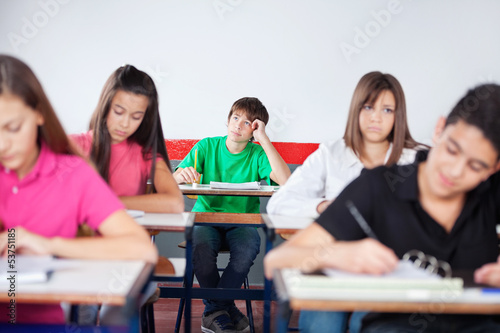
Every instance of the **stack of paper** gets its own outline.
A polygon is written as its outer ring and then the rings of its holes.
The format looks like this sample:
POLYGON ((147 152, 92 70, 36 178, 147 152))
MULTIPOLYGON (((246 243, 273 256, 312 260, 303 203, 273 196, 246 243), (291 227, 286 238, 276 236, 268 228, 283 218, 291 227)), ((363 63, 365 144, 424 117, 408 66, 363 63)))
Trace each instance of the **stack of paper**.
POLYGON ((210 184, 210 188, 213 189, 223 189, 244 190, 259 190, 260 186, 259 182, 255 181, 256 182, 237 183, 233 183, 217 182, 211 181, 210 184))
POLYGON ((133 218, 137 218, 142 217, 145 215, 145 212, 140 210, 132 210, 128 209, 126 210, 128 214, 129 215, 133 218))

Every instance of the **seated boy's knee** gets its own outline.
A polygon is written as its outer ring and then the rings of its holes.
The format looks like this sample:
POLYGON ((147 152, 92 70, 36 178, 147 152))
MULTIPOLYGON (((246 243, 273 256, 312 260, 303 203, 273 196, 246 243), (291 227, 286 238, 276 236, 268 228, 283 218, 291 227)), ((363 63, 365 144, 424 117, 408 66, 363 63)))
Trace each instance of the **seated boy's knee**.
POLYGON ((193 260, 215 261, 218 255, 218 250, 217 250, 212 246, 208 243, 201 243, 194 246, 193 247, 193 260))

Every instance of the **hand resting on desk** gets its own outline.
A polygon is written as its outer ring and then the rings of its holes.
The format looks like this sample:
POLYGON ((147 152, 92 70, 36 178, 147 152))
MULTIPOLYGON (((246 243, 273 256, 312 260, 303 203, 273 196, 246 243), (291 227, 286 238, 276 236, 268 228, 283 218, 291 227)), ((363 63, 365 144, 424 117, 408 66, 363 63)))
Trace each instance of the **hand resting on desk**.
POLYGON ((175 171, 173 175, 177 183, 177 184, 190 183, 194 183, 199 179, 200 175, 193 167, 188 167, 186 168, 179 168, 175 171))
MULTIPOLYGON (((15 228, 15 248, 16 254, 26 254, 47 255, 51 254, 49 247, 49 240, 46 238, 38 235, 27 230, 23 227, 19 226, 15 228)), ((8 253, 8 231, 0 233, 0 252, 4 258, 8 253)))
POLYGON ((500 287, 500 255, 496 261, 498 262, 485 264, 474 272, 474 282, 481 284, 485 284, 493 286, 500 287))

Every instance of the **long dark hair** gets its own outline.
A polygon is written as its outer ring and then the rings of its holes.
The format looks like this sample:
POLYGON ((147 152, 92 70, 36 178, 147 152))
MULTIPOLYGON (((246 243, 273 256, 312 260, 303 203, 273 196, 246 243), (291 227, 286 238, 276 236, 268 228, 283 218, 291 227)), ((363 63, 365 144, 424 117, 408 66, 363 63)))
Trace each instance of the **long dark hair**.
POLYGON ((364 154, 363 140, 359 125, 359 115, 364 104, 368 103, 373 104, 383 90, 390 90, 394 96, 396 104, 395 109, 395 119, 393 128, 387 138, 393 145, 391 154, 386 164, 389 165, 397 163, 402 153, 404 148, 414 148, 421 145, 413 139, 410 133, 407 122, 406 105, 404 92, 401 85, 397 79, 390 74, 384 74, 380 72, 371 72, 366 74, 361 78, 354 91, 349 110, 348 120, 344 136, 344 140, 347 146, 351 148, 359 157, 364 154))
POLYGON ((54 153, 65 154, 78 155, 69 140, 58 118, 39 81, 31 69, 23 62, 16 58, 5 55, 0 55, 0 94, 12 94, 22 99, 24 103, 35 111, 40 113, 44 120, 43 125, 39 126, 37 140, 39 145, 43 141, 54 153))
POLYGON ((155 162, 157 154, 160 154, 170 170, 171 168, 167 152, 160 119, 158 97, 157 91, 154 83, 149 75, 130 65, 126 65, 119 68, 109 77, 104 86, 97 106, 92 116, 89 128, 93 131, 92 149, 90 155, 92 161, 96 164, 99 174, 107 181, 109 181, 109 167, 111 151, 111 139, 107 125, 107 119, 110 109, 112 100, 118 91, 122 91, 145 96, 148 98, 149 103, 143 119, 139 127, 128 139, 139 144, 142 148, 143 159, 153 158, 150 175, 153 185, 149 191, 154 191, 155 162))

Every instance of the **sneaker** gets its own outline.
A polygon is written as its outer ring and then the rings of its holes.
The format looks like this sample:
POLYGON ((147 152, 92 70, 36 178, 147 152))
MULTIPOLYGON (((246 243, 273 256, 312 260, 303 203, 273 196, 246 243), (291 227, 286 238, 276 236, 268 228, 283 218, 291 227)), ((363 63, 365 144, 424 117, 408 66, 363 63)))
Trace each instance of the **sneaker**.
POLYGON ((238 333, 246 333, 250 332, 249 319, 234 305, 229 308, 229 309, 228 313, 232 321, 235 328, 238 333))
POLYGON ((226 311, 217 311, 206 316, 204 314, 202 317, 202 322, 201 329, 203 333, 217 333, 221 332, 226 333, 237 333, 237 332, 229 315, 226 311))

